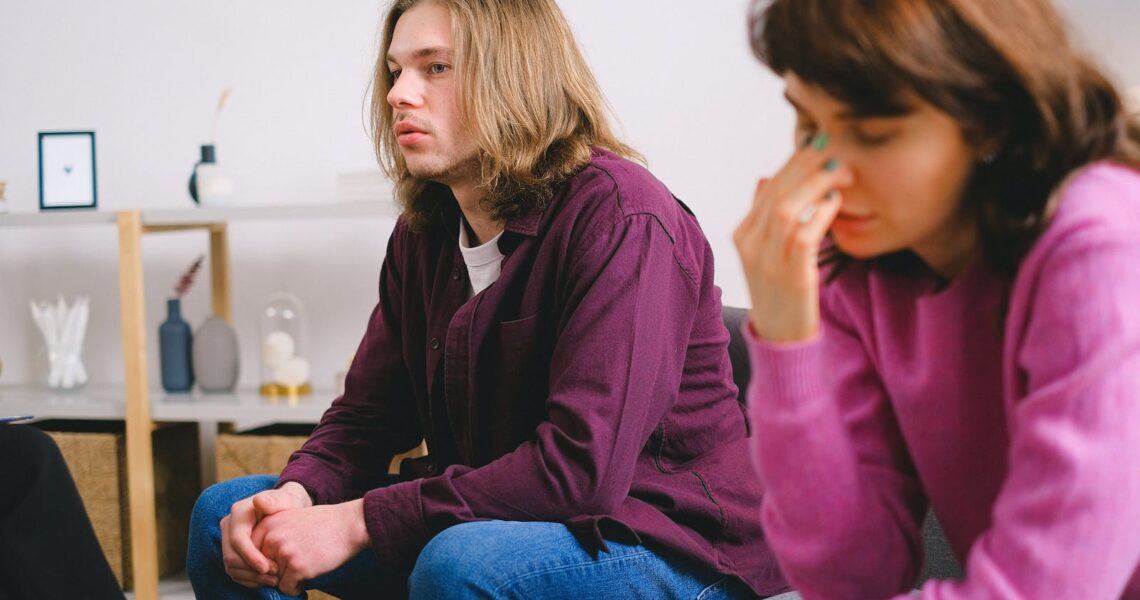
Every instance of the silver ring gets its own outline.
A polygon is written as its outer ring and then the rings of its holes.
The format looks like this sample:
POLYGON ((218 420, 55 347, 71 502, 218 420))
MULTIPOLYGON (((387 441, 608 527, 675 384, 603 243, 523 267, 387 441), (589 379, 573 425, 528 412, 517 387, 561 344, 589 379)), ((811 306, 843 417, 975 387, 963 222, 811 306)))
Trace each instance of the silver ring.
POLYGON ((804 208, 798 216, 796 221, 801 225, 805 225, 809 223, 815 215, 818 206, 813 203, 804 208))

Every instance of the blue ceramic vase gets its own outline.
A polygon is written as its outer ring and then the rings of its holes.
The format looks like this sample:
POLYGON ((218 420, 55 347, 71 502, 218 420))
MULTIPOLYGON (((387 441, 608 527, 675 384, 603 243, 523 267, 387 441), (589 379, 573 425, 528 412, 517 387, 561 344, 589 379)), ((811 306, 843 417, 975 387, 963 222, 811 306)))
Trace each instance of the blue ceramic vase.
POLYGON ((180 299, 172 298, 167 300, 168 315, 166 320, 159 327, 159 338, 160 360, 162 386, 168 392, 187 392, 193 387, 194 379, 192 364, 192 335, 190 325, 181 317, 180 299))

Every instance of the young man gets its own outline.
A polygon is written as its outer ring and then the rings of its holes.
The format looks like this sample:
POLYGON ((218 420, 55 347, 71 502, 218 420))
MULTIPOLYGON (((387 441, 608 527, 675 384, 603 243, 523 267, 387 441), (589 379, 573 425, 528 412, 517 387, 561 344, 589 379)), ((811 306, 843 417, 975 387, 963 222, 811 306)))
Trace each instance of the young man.
POLYGON ((378 156, 395 180, 404 210, 390 241, 381 274, 379 299, 341 396, 279 478, 246 478, 213 487, 195 509, 189 570, 201 597, 278 597, 314 587, 342 596, 585 598, 620 595, 657 598, 739 598, 786 589, 758 526, 760 493, 747 461, 746 425, 733 387, 710 249, 695 219, 658 180, 625 157, 637 156, 611 133, 597 87, 554 0, 398 0, 387 16, 372 105, 378 156), (415 446, 426 438, 431 455, 404 465, 401 481, 386 486, 386 466, 393 454, 415 446))

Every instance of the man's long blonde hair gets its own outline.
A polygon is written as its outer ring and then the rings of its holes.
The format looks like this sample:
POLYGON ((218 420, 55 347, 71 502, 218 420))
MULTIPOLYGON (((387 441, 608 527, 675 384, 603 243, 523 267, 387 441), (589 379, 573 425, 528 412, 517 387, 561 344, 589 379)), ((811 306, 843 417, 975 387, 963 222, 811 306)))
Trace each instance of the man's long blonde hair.
POLYGON ((393 132, 394 109, 386 100, 393 83, 386 60, 397 21, 406 12, 421 2, 433 2, 450 9, 460 122, 472 136, 478 148, 479 186, 487 192, 483 207, 497 220, 505 220, 546 204, 555 185, 571 177, 589 162, 592 145, 641 161, 641 156, 615 136, 607 121, 607 105, 565 19, 554 0, 394 0, 385 17, 382 43, 375 67, 371 101, 371 117, 375 150, 381 166, 396 183, 396 195, 412 228, 421 229, 438 209, 440 194, 426 193, 431 183, 411 176, 393 132))

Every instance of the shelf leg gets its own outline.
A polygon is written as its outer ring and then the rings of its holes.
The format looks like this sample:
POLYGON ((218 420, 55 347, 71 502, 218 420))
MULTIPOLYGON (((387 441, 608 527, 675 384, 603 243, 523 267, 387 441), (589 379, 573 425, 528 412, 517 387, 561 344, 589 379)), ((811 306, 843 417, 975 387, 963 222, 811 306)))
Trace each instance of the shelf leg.
POLYGON ((229 283, 230 277, 229 272, 228 249, 227 228, 225 223, 210 225, 211 288, 212 292, 212 312, 233 325, 231 297, 229 283))
POLYGON ((216 444, 219 422, 211 420, 203 420, 198 422, 201 485, 203 490, 217 482, 216 459, 216 444))
MULTIPOLYGON (((231 297, 229 283, 230 279, 229 267, 227 227, 225 223, 211 224, 209 229, 210 247, 212 312, 233 325, 231 297)), ((215 421, 199 422, 200 440, 200 454, 202 463, 202 484, 204 488, 216 482, 215 445, 219 424, 215 421)))
POLYGON ((118 212, 119 242, 120 298, 126 393, 126 443, 132 567, 135 598, 139 600, 158 600, 157 538, 152 440, 152 425, 148 394, 144 291, 141 247, 142 225, 141 213, 137 210, 118 212))

